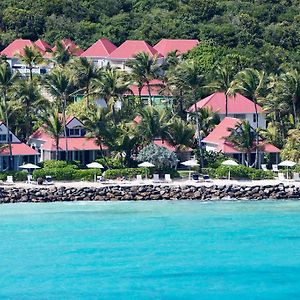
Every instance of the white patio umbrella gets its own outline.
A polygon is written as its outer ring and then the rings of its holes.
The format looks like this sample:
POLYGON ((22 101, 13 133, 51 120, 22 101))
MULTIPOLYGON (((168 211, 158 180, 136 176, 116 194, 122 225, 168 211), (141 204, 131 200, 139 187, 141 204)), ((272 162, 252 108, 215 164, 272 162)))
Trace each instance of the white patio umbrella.
POLYGON ((289 167, 292 167, 296 165, 296 163, 292 161, 286 160, 278 164, 278 166, 282 167, 286 167, 287 175, 287 180, 288 178, 288 171, 289 167))
MULTIPOLYGON (((238 163, 232 160, 225 160, 227 161, 223 161, 221 164, 225 166, 230 166, 228 167, 233 166, 238 166, 238 163)), ((230 170, 229 168, 228 176, 228 180, 230 180, 230 170)))
MULTIPOLYGON (((145 162, 138 164, 138 167, 145 168, 150 168, 155 167, 155 165, 149 162, 145 162)), ((146 180, 147 178, 147 173, 146 175, 146 180)))
POLYGON ((199 166, 198 162, 195 160, 192 159, 181 163, 182 165, 190 167, 189 174, 189 180, 191 180, 191 168, 194 167, 199 166))
POLYGON ((40 169, 40 167, 36 165, 31 163, 26 163, 28 164, 24 164, 20 166, 19 167, 19 168, 23 169, 27 169, 30 173, 30 170, 36 169, 40 169))
MULTIPOLYGON (((97 162, 93 162, 86 165, 86 166, 91 169, 103 169, 104 167, 103 165, 97 162)), ((97 172, 95 172, 94 182, 95 181, 97 181, 97 172)))

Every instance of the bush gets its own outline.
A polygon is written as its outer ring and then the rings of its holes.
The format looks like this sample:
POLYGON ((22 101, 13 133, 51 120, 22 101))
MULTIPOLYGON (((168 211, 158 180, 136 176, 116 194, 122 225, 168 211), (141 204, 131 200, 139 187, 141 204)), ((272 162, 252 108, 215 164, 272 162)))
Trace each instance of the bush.
POLYGON ((261 179, 270 179, 274 178, 274 173, 271 171, 265 171, 248 167, 241 165, 237 166, 232 166, 234 167, 225 166, 221 166, 214 170, 215 177, 218 178, 227 178, 229 170, 232 178, 239 178, 256 180, 261 179))
POLYGON ((144 176, 149 175, 149 169, 145 168, 125 168, 123 169, 110 169, 105 171, 104 176, 107 179, 115 179, 119 177, 125 177, 129 179, 135 178, 137 176, 135 175, 140 175, 144 176))
POLYGON ((8 175, 9 176, 13 176, 14 181, 26 181, 27 179, 28 172, 24 171, 7 171, 5 172, 0 172, 0 180, 5 181, 6 181, 8 175))
POLYGON ((49 161, 44 161, 40 163, 40 166, 43 168, 64 168, 68 166, 72 166, 73 168, 77 168, 77 166, 73 164, 70 164, 65 161, 55 160, 47 160, 49 161))
POLYGON ((108 157, 104 158, 103 157, 101 158, 97 158, 96 161, 97 162, 101 164, 105 167, 109 169, 120 169, 124 167, 124 166, 122 162, 120 159, 108 157))
POLYGON ((102 174, 101 170, 97 169, 83 169, 83 170, 75 168, 71 165, 69 165, 64 168, 46 168, 35 170, 33 173, 33 177, 36 181, 37 178, 45 178, 45 176, 53 176, 51 177, 55 180, 93 180, 95 174, 100 175, 102 174))

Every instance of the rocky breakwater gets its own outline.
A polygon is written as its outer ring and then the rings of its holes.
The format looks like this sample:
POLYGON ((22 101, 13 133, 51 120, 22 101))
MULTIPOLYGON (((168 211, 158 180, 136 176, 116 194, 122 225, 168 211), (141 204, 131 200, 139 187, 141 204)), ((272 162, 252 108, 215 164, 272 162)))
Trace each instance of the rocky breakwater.
POLYGON ((78 188, 55 187, 49 188, 21 188, 0 188, 0 203, 35 202, 74 201, 113 201, 117 200, 121 201, 128 200, 178 200, 182 199, 199 200, 216 200, 220 199, 233 200, 237 199, 244 200, 281 199, 295 199, 300 198, 300 188, 293 185, 285 185, 281 184, 272 186, 236 186, 230 185, 218 186, 214 185, 208 186, 164 186, 153 185, 137 186, 107 186, 91 188, 92 187, 78 188))

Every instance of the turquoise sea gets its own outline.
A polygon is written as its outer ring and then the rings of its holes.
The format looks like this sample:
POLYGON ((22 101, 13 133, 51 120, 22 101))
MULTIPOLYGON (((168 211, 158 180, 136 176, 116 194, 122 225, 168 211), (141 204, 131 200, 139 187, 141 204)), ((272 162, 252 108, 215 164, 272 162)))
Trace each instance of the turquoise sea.
POLYGON ((300 202, 294 201, 236 202, 210 202, 204 203, 193 201, 151 201, 147 202, 129 202, 22 204, 0 205, 0 299, 130 299, 198 299, 238 300, 255 299, 300 299, 300 202))

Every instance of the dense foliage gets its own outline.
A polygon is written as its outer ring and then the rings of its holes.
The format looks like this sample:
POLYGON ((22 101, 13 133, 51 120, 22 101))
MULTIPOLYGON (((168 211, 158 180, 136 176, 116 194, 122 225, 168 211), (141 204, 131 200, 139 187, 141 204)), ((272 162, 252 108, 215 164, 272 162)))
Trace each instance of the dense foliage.
POLYGON ((144 39, 153 44, 157 42, 162 38, 196 38, 205 42, 191 54, 203 63, 204 68, 211 69, 216 61, 229 62, 233 64, 238 68, 249 67, 258 67, 270 71, 275 71, 280 64, 288 62, 299 62, 299 42, 300 4, 298 0, 184 0, 151 1, 143 0, 80 0, 76 1, 66 0, 47 1, 43 0, 26 0, 22 1, 4 0, 0 3, 1 16, 0 21, 1 34, 0 39, 2 48, 17 37, 29 38, 34 40, 40 37, 53 44, 56 40, 66 37, 71 38, 82 47, 86 48, 101 37, 106 37, 118 45, 126 39, 144 39))

